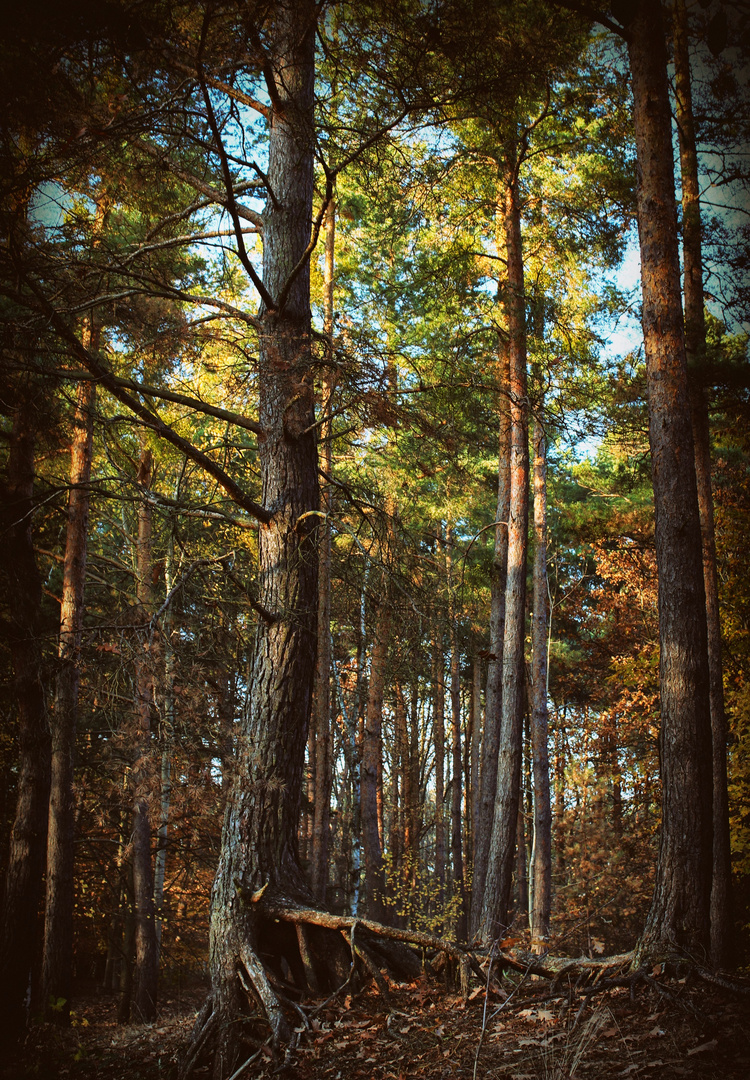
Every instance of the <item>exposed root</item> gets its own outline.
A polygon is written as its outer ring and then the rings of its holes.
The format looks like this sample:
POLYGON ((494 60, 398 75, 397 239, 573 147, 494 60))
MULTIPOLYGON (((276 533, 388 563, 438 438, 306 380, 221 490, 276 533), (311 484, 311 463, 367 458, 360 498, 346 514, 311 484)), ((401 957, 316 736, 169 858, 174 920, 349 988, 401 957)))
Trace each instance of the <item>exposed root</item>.
POLYGON ((260 952, 248 938, 239 947, 236 959, 237 997, 234 1003, 218 1006, 216 997, 209 999, 200 1016, 179 1079, 187 1080, 201 1058, 214 1057, 216 1080, 237 1080, 270 1046, 280 1071, 292 1064, 299 1041, 312 1035, 314 1018, 347 990, 355 992, 370 978, 390 1010, 389 984, 383 972, 412 981, 424 969, 425 955, 442 954, 455 976, 460 972, 462 993, 468 998, 471 975, 476 976, 484 987, 487 1004, 494 988, 505 1000, 490 1016, 486 1008, 475 1064, 478 1060, 486 1023, 500 1012, 511 1013, 529 1004, 528 981, 534 976, 548 980, 549 992, 532 994, 535 1003, 567 997, 574 1029, 592 998, 616 987, 629 987, 632 998, 638 985, 645 985, 679 1004, 678 997, 661 985, 643 969, 631 971, 632 953, 598 959, 570 959, 500 952, 496 944, 481 966, 477 953, 441 938, 318 910, 263 891, 243 898, 251 911, 253 942, 260 941, 260 952), (268 1042, 260 1044, 252 1027, 259 1019, 269 1026, 268 1042), (328 992, 326 998, 311 1008, 305 999, 328 992), (248 1043, 254 1052, 242 1063, 248 1043), (422 950, 422 960, 413 950, 422 950), (508 979, 513 986, 508 995, 508 979))
POLYGON ((271 1027, 274 1046, 278 1046, 284 1043, 288 1043, 291 1037, 291 1030, 287 1022, 277 997, 272 987, 264 966, 245 942, 240 947, 240 958, 250 981, 251 987, 262 1007, 271 1027))
POLYGON ((718 973, 713 973, 699 966, 695 966, 695 974, 702 980, 718 987, 730 993, 738 996, 745 997, 750 995, 750 985, 747 984, 718 973))

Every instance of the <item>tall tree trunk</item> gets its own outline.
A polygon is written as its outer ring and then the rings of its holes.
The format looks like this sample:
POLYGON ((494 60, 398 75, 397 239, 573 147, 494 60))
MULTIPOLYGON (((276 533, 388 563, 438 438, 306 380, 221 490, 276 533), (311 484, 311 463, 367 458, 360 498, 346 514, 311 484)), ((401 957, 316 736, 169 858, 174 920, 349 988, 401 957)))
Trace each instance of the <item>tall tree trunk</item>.
MULTIPOLYGON (((90 495, 88 490, 93 456, 93 413, 96 397, 96 384, 87 380, 79 383, 74 417, 65 554, 64 558, 58 660, 52 732, 51 777, 47 851, 45 919, 41 985, 41 1006, 48 1018, 69 1021, 73 953, 74 859, 75 814, 74 773, 80 669, 80 651, 84 612, 84 600, 90 495), (49 1007, 52 1000, 57 1003, 54 1011, 49 1007)), ((101 335, 94 314, 90 313, 83 323, 82 346, 97 353, 101 335)), ((94 225, 93 246, 99 248, 108 210, 108 200, 101 196, 97 202, 94 225)))
POLYGON ((526 828, 526 819, 523 804, 523 793, 521 792, 516 823, 515 857, 516 865, 516 883, 518 898, 517 929, 524 929, 528 926, 529 900, 530 883, 529 878, 529 865, 527 855, 526 828))
POLYGON ((41 586, 32 539, 35 432, 33 418, 34 403, 24 400, 16 402, 10 438, 6 480, 0 491, 0 552, 5 571, 10 628, 10 646, 18 724, 17 804, 11 834, 0 925, 0 1034, 8 1045, 21 1037, 27 1020, 26 1003, 40 942, 39 914, 42 899, 50 784, 50 739, 41 674, 41 632, 40 628, 41 586))
POLYGON ((446 844, 444 806, 445 796, 445 718, 444 714, 445 698, 442 637, 436 628, 433 639, 432 684, 433 692, 433 734, 435 777, 435 847, 434 854, 435 898, 438 911, 442 911, 445 899, 446 857, 446 844))
POLYGON ((453 576, 453 529, 449 527, 446 538, 446 552, 447 572, 450 601, 450 632, 451 654, 450 658, 451 740, 451 853, 454 889, 458 891, 460 906, 455 931, 456 940, 466 941, 467 932, 462 830, 462 797, 463 791, 462 772, 461 724, 460 675, 460 653, 457 629, 457 617, 453 576))
MULTIPOLYGON (((391 782, 389 848, 390 853, 391 877, 389 884, 389 902, 396 905, 401 900, 399 886, 403 872, 405 847, 406 801, 408 785, 408 736, 405 698, 400 682, 394 684, 394 708, 393 712, 394 732, 391 753, 391 782)), ((400 917, 395 914, 394 925, 400 925, 400 917)))
POLYGON ((410 796, 407 805, 407 819, 405 841, 407 859, 403 881, 405 891, 415 888, 419 866, 420 835, 422 822, 421 811, 423 804, 420 781, 419 696, 418 686, 416 681, 412 684, 409 717, 409 784, 410 796))
MULTIPOLYGON (((399 875, 397 881, 402 902, 409 889, 410 882, 411 860, 414 843, 414 806, 416 797, 414 787, 415 771, 413 766, 411 740, 406 697, 402 686, 399 682, 396 686, 396 707, 397 737, 401 754, 401 776, 402 780, 400 826, 401 835, 400 850, 401 855, 399 875)), ((403 919, 401 925, 405 925, 403 919)))
POLYGON ((467 847, 471 859, 472 875, 475 856, 477 823, 479 815, 480 753, 482 742, 482 694, 481 690, 482 676, 482 665, 480 655, 474 655, 472 662, 472 685, 471 704, 472 722, 469 752, 469 772, 470 776, 468 805, 470 812, 470 827, 471 845, 467 847))
POLYGON ((260 310, 259 371, 259 413, 264 434, 259 442, 263 503, 271 518, 259 528, 259 599, 263 614, 259 621, 251 684, 251 705, 238 738, 237 766, 225 817, 220 858, 212 893, 210 939, 212 1019, 222 1033, 214 1060, 215 1080, 234 1073, 241 1048, 241 1032, 234 1020, 247 1009, 246 983, 263 1005, 276 1041, 289 1038, 289 1028, 258 957, 258 936, 263 924, 262 904, 248 901, 261 890, 312 900, 298 862, 297 825, 314 675, 317 628, 317 560, 316 537, 318 494, 310 320, 308 245, 312 215, 315 6, 311 0, 281 0, 275 6, 266 46, 267 74, 272 85, 268 177, 270 195, 264 211, 263 282, 268 299, 260 310))
POLYGON ((135 965, 133 985, 133 1008, 137 1021, 150 1022, 156 1015, 159 952, 156 929, 153 869, 151 851, 151 797, 154 792, 154 764, 152 746, 151 716, 154 689, 152 647, 153 639, 148 622, 153 610, 152 593, 152 507, 145 494, 152 481, 152 453, 146 448, 141 455, 137 478, 139 486, 144 493, 139 505, 136 564, 137 568, 137 584, 138 620, 143 624, 142 637, 137 653, 135 681, 136 705, 136 731, 131 778, 133 797, 133 840, 132 863, 135 918, 135 965))
POLYGON ((505 225, 507 252, 507 283, 506 304, 509 338, 509 391, 511 412, 510 495, 508 523, 507 580, 503 645, 502 712, 497 782, 489 857, 479 929, 482 940, 489 942, 502 935, 508 923, 519 798, 523 715, 527 532, 528 528, 528 476, 529 472, 527 372, 524 277, 516 152, 515 145, 510 145, 506 156, 505 225))
POLYGON ((391 632, 391 606, 386 585, 378 614, 375 641, 371 659, 368 698, 363 737, 361 781, 361 817, 364 863, 364 890, 368 917, 377 921, 384 921, 386 917, 385 894, 385 878, 378 805, 379 783, 382 773, 382 717, 385 671, 391 632))
MULTIPOLYGON (((73 950, 74 858, 75 803, 74 792, 74 769, 80 666, 80 652, 83 624, 88 522, 90 497, 88 488, 91 472, 93 444, 93 411, 95 400, 95 383, 83 379, 78 385, 71 451, 71 462, 58 653, 59 667, 56 682, 54 716, 52 728, 51 773, 47 850, 44 940, 41 986, 41 1005, 47 1017, 67 1021, 69 1017, 73 950)), ((98 348, 89 325, 84 332, 84 346, 98 348)))
POLYGON ((565 714, 556 709, 554 775, 555 798, 554 815, 555 850, 555 867, 558 878, 558 888, 563 884, 563 876, 566 868, 565 845, 566 836, 565 819, 565 759, 566 733, 564 724, 565 714))
MULTIPOLYGON (((161 757, 160 778, 160 813, 154 867, 154 902, 157 944, 160 952, 164 920, 163 912, 169 826, 172 786, 172 758, 174 739, 175 705, 175 659, 172 641, 173 623, 173 605, 169 602, 163 620, 162 634, 164 654, 163 670, 162 711, 160 727, 161 757)), ((226 726, 225 714, 227 706, 229 677, 224 670, 219 676, 218 705, 220 750, 223 754, 226 726)), ((174 585, 174 532, 169 538, 165 563, 165 590, 167 598, 171 596, 174 585)))
MULTIPOLYGON (((547 537, 546 437, 541 419, 537 417, 534 423, 534 540, 532 646, 531 727, 531 744, 533 779, 533 819, 531 931, 533 952, 544 952, 548 938, 551 907, 551 813, 548 732, 547 678, 548 623, 547 537)), ((540 414, 543 407, 543 396, 539 406, 540 414)))
POLYGON ((687 950, 694 955, 707 955, 710 944, 710 899, 712 868, 712 749, 702 552, 681 303, 679 259, 665 43, 661 6, 640 1, 628 30, 638 168, 637 208, 642 270, 643 328, 645 341, 659 595, 662 799, 662 823, 655 886, 651 907, 635 955, 637 961, 687 950))
POLYGON ((328 362, 322 389, 321 410, 323 421, 320 431, 320 450, 321 470, 325 480, 321 490, 321 509, 324 513, 319 533, 318 630, 317 660, 314 699, 315 705, 315 783, 313 809, 313 839, 311 865, 311 883, 313 891, 321 903, 325 903, 328 879, 330 802, 332 785, 332 763, 330 721, 331 703, 330 682, 331 676, 331 515, 333 507, 331 478, 332 474, 332 411, 335 382, 333 333, 334 313, 335 201, 330 199, 325 220, 324 323, 328 354, 328 362))
POLYGON ((471 933, 476 936, 480 923, 494 814, 502 708, 503 639, 504 632, 508 550, 508 528, 510 493, 511 414, 509 389, 510 371, 510 352, 507 341, 500 338, 498 342, 498 409, 499 421, 498 444, 498 485, 493 558, 490 583, 489 653, 486 682, 484 727, 482 739, 478 805, 475 825, 474 862, 472 884, 471 933))
POLYGON ((673 11, 673 31, 675 74, 675 101, 681 165, 683 225, 683 283, 686 353, 688 368, 698 501, 701 528, 704 584, 705 588, 713 761, 713 864, 711 898, 711 962, 717 969, 730 963, 728 951, 731 938, 731 864, 727 778, 726 725, 724 706, 721 649, 721 637, 710 455, 710 436, 707 393, 701 381, 701 366, 705 359, 706 335, 704 307, 700 199, 697 152, 693 113, 688 38, 688 24, 685 0, 675 0, 673 11))

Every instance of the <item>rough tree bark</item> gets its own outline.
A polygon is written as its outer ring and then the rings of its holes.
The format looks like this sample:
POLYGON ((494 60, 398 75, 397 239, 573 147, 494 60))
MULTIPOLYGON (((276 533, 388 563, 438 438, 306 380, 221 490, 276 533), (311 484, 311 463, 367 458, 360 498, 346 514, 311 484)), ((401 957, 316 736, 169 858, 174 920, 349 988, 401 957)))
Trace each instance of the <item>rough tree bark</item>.
POLYGON ((727 783, 726 723, 724 705, 713 499, 711 483, 710 439, 707 391, 701 381, 700 363, 705 360, 706 334, 704 306, 699 175, 692 98, 687 16, 685 0, 675 0, 673 11, 676 116, 680 151, 682 189, 683 285, 686 353, 690 386, 691 413, 702 542, 704 585, 705 590, 713 757, 713 864, 711 898, 711 963, 718 968, 729 963, 728 949, 731 936, 731 864, 727 783))
POLYGON ((325 515, 319 528, 318 634, 315 688, 315 770, 316 784, 313 799, 313 825, 311 871, 312 892, 325 904, 328 879, 329 824, 332 781, 332 761, 330 723, 331 701, 331 537, 332 487, 329 479, 332 474, 332 407, 335 382, 333 345, 334 305, 335 203, 332 198, 326 211, 325 228, 324 302, 324 331, 326 336, 327 366, 322 388, 321 409, 323 420, 320 431, 320 449, 321 470, 325 480, 321 490, 321 509, 325 515))
POLYGON ((710 898, 712 867, 712 755, 703 564, 683 326, 666 52, 661 7, 641 0, 627 29, 633 93, 638 172, 637 207, 642 269, 643 329, 645 341, 659 595, 662 795, 662 824, 654 894, 644 930, 635 950, 635 962, 687 952, 703 958, 710 946, 710 898))
POLYGON ((462 831, 462 795, 463 791, 462 772, 460 677, 460 654, 457 629, 457 617, 453 576, 453 530, 451 526, 447 531, 446 558, 450 605, 450 689, 451 711, 450 736, 451 754, 451 857, 454 889, 458 890, 460 905, 455 931, 456 940, 465 941, 467 934, 466 905, 462 831))
POLYGON ((13 426, 10 434, 7 477, 0 490, 0 553, 6 576, 10 642, 18 723, 17 803, 11 835, 0 926, 0 1034, 7 1045, 22 1037, 27 1018, 26 1003, 40 938, 38 916, 42 899, 50 781, 50 739, 41 674, 41 633, 40 629, 41 585, 32 540, 35 433, 33 400, 21 395, 14 405, 13 426))
MULTIPOLYGON (((547 572, 547 503, 546 468, 546 439, 542 420, 537 416, 534 422, 534 501, 533 528, 535 542, 533 572, 532 663, 530 719, 533 784, 533 834, 531 868, 532 895, 531 900, 531 946, 533 952, 544 952, 549 934, 551 906, 551 809, 548 737, 547 662, 549 607, 547 572)), ((543 409, 543 397, 538 410, 543 409)))
POLYGON ((259 366, 260 454, 263 505, 270 517, 259 529, 259 601, 264 614, 259 621, 250 691, 251 704, 239 735, 236 769, 226 811, 219 864, 212 892, 210 936, 211 998, 194 1035, 193 1054, 212 1031, 214 1078, 221 1080, 235 1072, 247 1031, 249 1004, 264 1012, 277 1043, 291 1034, 258 952, 272 951, 270 922, 264 918, 262 902, 249 902, 261 892, 313 900, 300 868, 297 849, 297 824, 314 674, 317 624, 317 559, 318 487, 311 352, 308 247, 312 231, 315 4, 310 0, 280 0, 269 19, 264 62, 270 97, 268 197, 264 213, 263 272, 264 300, 260 314, 259 366))
MULTIPOLYGON (((434 851, 435 899, 438 910, 442 911, 444 905, 446 864, 446 842, 444 809, 445 791, 445 713, 444 656, 442 642, 442 636, 436 626, 433 638, 432 663, 433 717, 433 734, 435 777, 435 847, 434 851)), ((442 929, 442 922, 438 923, 442 929)))
MULTIPOLYGON (((44 941, 40 997, 42 1009, 49 1018, 67 1022, 69 1018, 73 952, 74 859, 75 818, 74 767, 80 669, 80 653, 83 624, 88 522, 90 497, 89 489, 93 446, 93 414, 96 384, 85 379, 78 384, 73 427, 65 552, 64 559, 58 654, 59 667, 56 680, 51 752, 51 778, 48 823, 44 941)), ((95 334, 89 325, 84 332, 84 346, 96 348, 95 334)))
POLYGON ((379 791, 382 781, 382 719, 385 670, 390 640, 392 618, 389 588, 385 583, 376 624, 376 636, 371 659, 368 697, 363 736, 361 773, 361 822, 364 860, 364 886, 365 906, 368 917, 379 922, 386 921, 385 886, 385 875, 378 808, 379 791))
POLYGON ((136 646, 135 683, 135 720, 136 726, 130 782, 133 802, 132 865, 135 924, 135 958, 132 1005, 136 1020, 148 1023, 155 1018, 158 981, 159 948, 157 940, 153 866, 151 852, 151 800, 155 785, 151 722, 153 699, 153 664, 152 653, 153 637, 148 624, 152 613, 153 575, 152 542, 152 507, 145 494, 152 482, 152 452, 146 448, 141 454, 137 476, 138 485, 144 494, 139 503, 136 557, 136 590, 138 621, 142 624, 136 646))
POLYGON ((511 415, 508 395, 510 354, 507 341, 501 338, 498 343, 498 412, 499 416, 498 481, 494 550, 490 586, 489 652, 486 683, 484 728, 481 746, 481 757, 475 829, 471 911, 471 935, 477 934, 481 915, 494 812, 502 704, 503 642, 507 572, 509 503, 510 497, 510 473, 511 415))
MULTIPOLYGON (((173 614, 173 603, 169 603, 163 619, 161 634, 163 642, 163 687, 161 697, 160 737, 161 745, 160 790, 160 811, 156 851, 154 861, 154 901, 157 944, 160 951, 163 926, 163 906, 165 886, 170 810, 172 790, 172 760, 174 737, 175 707, 175 660, 172 639, 174 621, 173 614)), ((226 719, 230 697, 228 672, 224 668, 217 674, 217 710, 220 721, 220 747, 222 751, 226 733, 232 721, 226 719)), ((174 533, 172 530, 168 541, 164 572, 166 597, 171 597, 174 584, 174 533)))
POLYGON ((472 878, 476 840, 476 825, 479 814, 480 751, 482 740, 482 664, 480 655, 475 655, 472 660, 471 725, 471 734, 469 742, 469 763, 468 767, 469 785, 470 844, 467 843, 467 856, 472 868, 472 878))
POLYGON ((529 468, 527 375, 524 274, 518 190, 517 158, 515 144, 510 144, 506 156, 505 201, 505 229, 507 253, 506 307, 509 341, 509 389, 511 421, 510 480, 506 601, 502 658, 502 707, 496 790, 490 850, 478 931, 482 941, 489 942, 501 936, 508 923, 519 798, 523 713, 526 570, 528 516, 528 478, 529 468))

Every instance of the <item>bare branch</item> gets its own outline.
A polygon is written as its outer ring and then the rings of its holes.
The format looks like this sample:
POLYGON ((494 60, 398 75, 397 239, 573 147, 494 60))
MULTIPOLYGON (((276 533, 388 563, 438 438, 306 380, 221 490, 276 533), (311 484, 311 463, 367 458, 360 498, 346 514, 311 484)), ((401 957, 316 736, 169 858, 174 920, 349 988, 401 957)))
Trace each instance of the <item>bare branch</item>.
POLYGON ((263 225, 262 215, 235 201, 234 190, 230 180, 226 194, 191 172, 177 165, 169 156, 166 151, 152 144, 145 139, 138 139, 135 144, 152 158, 165 165, 174 176, 208 197, 211 201, 228 209, 232 205, 238 217, 251 222, 262 231, 263 225))
POLYGON ((76 358, 85 366, 110 393, 125 405, 161 438, 177 448, 188 458, 201 466, 209 475, 213 476, 234 502, 264 524, 269 524, 273 516, 268 510, 250 498, 230 476, 208 456, 176 432, 155 413, 143 405, 122 387, 118 385, 116 377, 82 344, 60 315, 49 302, 39 286, 23 274, 24 280, 39 302, 42 310, 59 336, 67 342, 76 358))

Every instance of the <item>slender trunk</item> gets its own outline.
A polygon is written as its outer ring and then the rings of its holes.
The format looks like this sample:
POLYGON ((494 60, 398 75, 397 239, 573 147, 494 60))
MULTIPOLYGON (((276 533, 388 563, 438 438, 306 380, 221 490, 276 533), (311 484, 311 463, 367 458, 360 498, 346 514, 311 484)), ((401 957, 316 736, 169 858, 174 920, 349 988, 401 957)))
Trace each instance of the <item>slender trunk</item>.
POLYGON ((446 847, 444 808, 445 792, 444 782, 445 768, 445 723, 444 714, 445 696, 442 639, 436 631, 433 641, 433 734, 435 773, 435 842, 434 863, 436 903, 438 911, 442 911, 445 897, 446 847))
POLYGON ((471 843, 467 845, 467 858, 470 858, 473 878, 474 855, 476 840, 476 832, 479 809, 480 750, 482 737, 482 694, 481 690, 482 670, 481 658, 476 654, 472 661, 472 681, 471 706, 472 723, 469 744, 469 796, 467 800, 467 809, 469 813, 471 843))
POLYGON ((534 424, 534 538, 532 646, 531 726, 531 748, 533 767, 533 803, 534 811, 532 857, 532 873, 533 888, 531 912, 532 952, 544 952, 548 938, 551 907, 551 816, 548 731, 547 683, 548 647, 548 619, 547 540, 546 440, 542 421, 538 417, 534 424))
POLYGON ((472 886, 471 932, 476 935, 480 922, 494 813, 502 707, 503 642, 506 598, 510 484, 511 416, 509 393, 509 373, 510 353, 507 342, 500 340, 499 348, 498 400, 499 404, 498 490, 495 523, 494 549, 490 585, 489 652, 486 683, 484 731, 481 746, 481 760, 475 828, 474 859, 472 886))
POLYGON ((386 587, 377 618, 376 638, 371 658, 368 699, 365 720, 362 753, 361 796, 361 818, 365 874, 364 885, 368 917, 381 922, 386 918, 385 895, 385 880, 378 809, 379 776, 382 765, 382 716, 385 669, 391 633, 391 608, 386 587))
POLYGON ((136 919, 133 905, 132 886, 132 862, 126 865, 121 897, 122 929, 121 953, 118 984, 117 1023, 126 1024, 131 1018, 131 1010, 133 991, 134 958, 136 931, 136 919))
POLYGON ((506 601, 503 644, 502 710, 497 782, 491 841, 479 930, 483 940, 488 943, 502 934, 508 922, 519 798, 523 715, 524 661, 529 454, 524 275, 515 145, 511 145, 507 153, 505 219, 508 275, 506 301, 509 341, 511 425, 510 484, 506 601))
POLYGON ((555 834, 555 866, 558 879, 558 888, 562 885, 566 866, 565 851, 565 740, 564 713, 557 712, 554 741, 555 745, 554 779, 555 789, 555 805, 554 812, 555 834))
MULTIPOLYGON (((154 905, 156 916, 156 927, 157 945, 161 949, 165 881, 172 784, 171 776, 175 713, 174 672, 175 661, 172 641, 173 619, 171 603, 165 613, 163 625, 164 671, 164 683, 162 697, 160 791, 160 815, 154 866, 154 905)), ((168 598, 171 593, 174 583, 174 535, 170 534, 165 563, 165 590, 168 598)), ((219 694, 219 710, 220 730, 223 738, 225 702, 228 695, 228 677, 225 673, 219 694)))
POLYGON ((688 46, 688 25, 685 0, 675 0, 673 11, 676 116, 679 140, 682 184, 685 345, 690 381, 690 398, 701 533, 706 610, 713 762, 713 865, 711 899, 711 962, 717 968, 728 965, 731 934, 731 863, 727 782, 726 720, 724 706, 721 649, 721 637, 710 455, 710 436, 707 393, 700 380, 700 366, 705 357, 706 335, 704 307, 699 176, 692 103, 691 80, 688 46))
MULTIPOLYGON (((151 851, 151 818, 150 801, 154 787, 154 766, 152 748, 151 713, 153 700, 152 634, 147 624, 152 612, 152 510, 150 502, 144 497, 139 504, 136 564, 137 568, 137 596, 139 620, 144 625, 140 647, 137 653, 135 680, 136 706, 136 731, 131 778, 133 797, 133 846, 132 859, 135 918, 135 960, 133 1004, 136 1019, 145 1023, 153 1020, 156 1013, 159 951, 156 930, 153 869, 151 851)), ((150 487, 152 475, 152 452, 147 449, 142 452, 137 478, 139 486, 144 492, 150 487)))
MULTIPOLYGON (((392 771, 393 783, 391 841, 393 890, 400 904, 403 902, 403 887, 405 870, 408 866, 408 838, 412 799, 411 780, 411 765, 409 755, 409 737, 406 700, 402 684, 398 681, 394 687, 395 700, 394 707, 395 734, 392 763, 392 771)), ((398 925, 404 924, 402 919, 398 925)))
MULTIPOLYGON (((51 773, 47 850, 45 919, 41 991, 41 1006, 48 1017, 67 1022, 69 1016, 73 957, 74 851, 75 814, 74 768, 80 665, 80 652, 83 624, 90 481, 93 445, 93 411, 95 399, 95 383, 83 380, 78 386, 71 452, 70 488, 63 574, 60 630, 58 652, 59 668, 56 681, 54 720, 52 727, 51 773)), ((84 346, 97 348, 96 334, 88 326, 84 333, 84 346)))
POLYGON ((412 851, 414 843, 413 833, 414 827, 414 807, 415 801, 414 782, 415 772, 413 767, 411 741, 407 711, 407 704, 402 685, 397 683, 396 692, 396 714, 398 737, 401 753, 401 775, 402 779, 400 824, 401 828, 401 849, 400 872, 397 880, 402 902, 408 891, 412 851))
POLYGON ((361 845, 360 811, 361 801, 361 773, 358 740, 358 716, 347 710, 344 693, 339 679, 335 659, 332 651, 332 670, 341 708, 341 718, 343 722, 343 748, 347 769, 344 781, 347 806, 344 814, 343 841, 349 840, 343 845, 344 860, 348 867, 349 873, 344 892, 349 904, 350 914, 354 917, 358 916, 359 908, 361 845))
POLYGON ((459 941, 466 940, 467 933, 462 831, 462 791, 461 707, 460 692, 460 654, 457 630, 457 613, 455 609, 455 592, 453 578, 453 531, 450 527, 447 532, 446 555, 448 584, 451 604, 450 619, 450 641, 451 645, 450 672, 451 723, 450 727, 451 749, 451 853, 454 888, 458 893, 460 900, 459 913, 454 934, 459 941))
MULTIPOLYGON (((87 380, 78 383, 71 452, 70 478, 58 648, 58 667, 52 728, 50 800, 48 820, 44 938, 40 992, 40 1005, 47 1018, 67 1022, 69 1018, 73 954, 74 867, 75 809, 74 774, 80 670, 80 653, 83 622, 90 494, 89 489, 93 451, 93 414, 96 396, 96 384, 87 380)), ((98 351, 100 339, 99 327, 92 312, 83 321, 82 346, 94 352, 98 351)), ((101 197, 97 203, 94 225, 93 246, 98 247, 108 211, 108 201, 101 197)))
POLYGON ((5 572, 10 629, 10 646, 18 724, 18 756, 16 809, 11 834, 0 926, 0 1034, 8 1045, 22 1037, 27 1018, 27 1002, 40 942, 39 912, 42 901, 50 784, 50 740, 41 675, 42 664, 40 622, 41 586, 32 539, 35 436, 30 403, 17 403, 10 438, 6 480, 0 491, 0 552, 5 572))
POLYGON ((530 893, 529 870, 526 836, 526 821, 522 796, 519 800, 519 807, 516 822, 516 842, 515 846, 516 862, 516 878, 518 898, 518 911, 516 929, 523 929, 528 925, 529 897, 530 893))
POLYGON ((413 889, 416 883, 419 866, 420 840, 422 821, 421 811, 424 804, 420 779, 420 739, 419 694, 418 686, 416 682, 412 685, 409 721, 409 760, 411 797, 408 816, 409 834, 406 842, 408 851, 407 884, 413 889))
POLYGON ((637 203, 642 270, 643 324, 646 359, 659 595, 662 795, 662 824, 654 894, 646 924, 636 950, 636 960, 664 956, 685 949, 696 955, 707 954, 710 944, 710 901, 712 866, 712 749, 702 552, 683 327, 666 56, 661 8, 640 0, 629 28, 628 44, 633 90, 638 176, 637 203))
POLYGON ((325 223, 324 320, 324 332, 327 338, 328 364, 323 382, 321 406, 320 452, 321 470, 325 480, 321 490, 321 509, 325 514, 320 527, 318 597, 318 647, 314 698, 315 706, 315 771, 316 781, 313 797, 313 835, 311 869, 311 883, 313 891, 321 903, 325 903, 328 879, 330 802, 332 785, 332 764, 330 718, 331 704, 330 682, 331 676, 331 535, 332 489, 329 478, 332 474, 332 409, 335 383, 333 345, 334 309, 335 202, 333 198, 328 206, 325 223))

